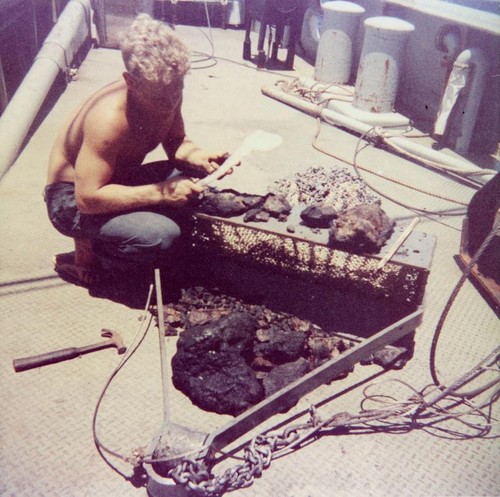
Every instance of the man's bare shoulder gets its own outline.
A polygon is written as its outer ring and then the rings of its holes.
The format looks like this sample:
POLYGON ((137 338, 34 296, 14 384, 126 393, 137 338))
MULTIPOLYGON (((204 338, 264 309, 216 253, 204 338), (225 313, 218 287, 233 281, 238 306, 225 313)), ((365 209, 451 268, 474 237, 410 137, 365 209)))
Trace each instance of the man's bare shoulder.
POLYGON ((120 81, 109 85, 101 89, 89 99, 80 111, 84 134, 89 138, 95 139, 99 137, 103 140, 118 140, 126 135, 129 129, 127 117, 127 94, 126 85, 120 81))

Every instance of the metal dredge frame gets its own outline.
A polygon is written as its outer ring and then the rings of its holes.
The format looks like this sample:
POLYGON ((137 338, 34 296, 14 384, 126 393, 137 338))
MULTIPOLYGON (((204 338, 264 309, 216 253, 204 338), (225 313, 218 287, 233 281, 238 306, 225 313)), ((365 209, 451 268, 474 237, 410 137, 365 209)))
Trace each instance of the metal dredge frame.
MULTIPOLYGON (((194 217, 194 226, 191 238, 191 248, 196 252, 229 258, 250 266, 262 268, 284 275, 291 276, 322 284, 351 289, 360 293, 387 298, 415 309, 421 304, 429 271, 425 264, 430 257, 418 259, 418 266, 412 259, 412 254, 426 252, 432 254, 434 243, 432 238, 414 238, 407 241, 399 251, 399 259, 407 259, 404 263, 393 259, 378 271, 377 264, 384 255, 384 251, 377 255, 357 254, 330 247, 321 241, 279 232, 284 230, 284 223, 270 223, 271 229, 197 213, 194 217)), ((395 233, 385 246, 390 246, 391 240, 399 234, 395 233)))
MULTIPOLYGON (((378 271, 376 266, 385 253, 374 256, 348 253, 311 240, 237 222, 196 213, 190 243, 191 255, 229 259, 284 275, 292 276, 333 287, 339 285, 399 302, 408 310, 405 316, 366 339, 362 340, 353 347, 339 356, 330 360, 246 411, 208 436, 193 461, 202 461, 209 466, 214 454, 230 444, 284 408, 292 405, 309 392, 346 371, 381 347, 395 342, 412 333, 421 323, 423 312, 422 302, 428 271, 426 267, 391 261, 378 271)), ((164 495, 172 486, 173 470, 180 471, 175 486, 195 484, 190 473, 182 470, 186 461, 179 459, 172 447, 153 444, 155 452, 163 454, 159 459, 152 458, 146 466, 149 479, 148 488, 154 497, 164 495)), ((200 495, 212 495, 209 491, 200 495)))

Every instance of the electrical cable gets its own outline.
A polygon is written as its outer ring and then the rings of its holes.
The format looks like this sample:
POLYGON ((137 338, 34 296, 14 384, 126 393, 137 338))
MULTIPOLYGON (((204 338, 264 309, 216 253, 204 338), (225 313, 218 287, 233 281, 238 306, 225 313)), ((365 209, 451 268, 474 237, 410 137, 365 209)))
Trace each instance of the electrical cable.
POLYGON ((199 31, 205 36, 208 41, 210 45, 211 54, 205 54, 202 52, 197 51, 193 51, 192 54, 198 56, 198 59, 193 59, 192 57, 191 64, 200 64, 206 62, 210 62, 210 63, 200 67, 193 67, 194 70, 201 69, 206 69, 214 66, 218 63, 214 56, 215 50, 213 39, 212 29, 210 19, 207 2, 205 0, 204 4, 209 34, 208 36, 200 27, 199 31))
MULTIPOLYGON (((394 178, 392 178, 384 174, 373 171, 366 167, 349 161, 323 148, 317 143, 321 129, 321 119, 317 117, 317 127, 313 138, 312 145, 315 149, 322 153, 342 162, 352 167, 359 169, 387 180, 412 189, 416 189, 412 185, 408 185, 394 178)), ((358 175, 367 185, 369 187, 381 196, 395 203, 429 219, 435 222, 457 231, 461 231, 461 230, 442 221, 431 217, 432 215, 443 216, 441 215, 456 216, 460 216, 466 214, 462 210, 458 212, 445 212, 443 211, 433 212, 421 210, 410 205, 402 202, 389 196, 383 192, 375 188, 364 179, 358 171, 356 171, 358 175)), ((364 135, 357 141, 356 152, 359 153, 359 147, 364 135)), ((434 196, 432 193, 422 190, 421 192, 434 196)), ((454 201, 451 199, 443 198, 445 200, 454 201)))
POLYGON ((459 280, 452 291, 442 312, 434 333, 430 351, 430 371, 433 381, 436 386, 440 386, 441 383, 438 377, 436 365, 436 355, 438 342, 446 319, 453 304, 460 290, 465 282, 468 278, 473 268, 487 247, 494 237, 500 235, 500 221, 498 220, 494 224, 489 234, 484 240, 468 264, 459 280))
MULTIPOLYGON (((360 166, 357 162, 357 157, 360 151, 360 144, 365 138, 374 128, 371 129, 360 137, 357 143, 352 164, 359 177, 362 178, 362 177, 358 170, 363 170, 383 178, 424 194, 466 207, 469 204, 421 189, 413 185, 409 185, 405 183, 375 172, 369 169, 364 166, 360 166)), ((387 195, 371 185, 369 185, 376 193, 404 207, 424 213, 439 215, 463 215, 465 212, 461 212, 450 214, 445 214, 440 211, 431 211, 425 208, 420 208, 407 204, 387 195)))
POLYGON ((192 67, 193 70, 206 69, 215 66, 219 60, 235 64, 252 70, 280 76, 293 79, 297 77, 287 74, 283 74, 283 73, 253 66, 237 61, 236 60, 215 55, 215 45, 213 39, 212 28, 208 8, 208 4, 205 0, 204 4, 209 34, 207 35, 203 29, 199 28, 199 30, 207 39, 210 45, 210 54, 201 51, 193 50, 192 54, 200 58, 190 60, 192 64, 200 64, 204 62, 210 62, 212 63, 199 67, 192 67))
POLYGON ((105 446, 100 440, 97 434, 97 420, 98 414, 101 404, 108 389, 115 377, 137 350, 145 338, 150 328, 153 319, 152 315, 147 319, 147 315, 150 304, 153 291, 153 285, 150 285, 148 296, 144 311, 137 331, 129 350, 112 373, 103 388, 96 404, 94 411, 92 423, 92 430, 94 442, 98 451, 109 466, 124 478, 129 478, 109 462, 104 456, 103 452, 105 452, 135 466, 136 462, 132 456, 127 457, 105 446), (141 330, 147 321, 147 325, 141 336, 141 330))

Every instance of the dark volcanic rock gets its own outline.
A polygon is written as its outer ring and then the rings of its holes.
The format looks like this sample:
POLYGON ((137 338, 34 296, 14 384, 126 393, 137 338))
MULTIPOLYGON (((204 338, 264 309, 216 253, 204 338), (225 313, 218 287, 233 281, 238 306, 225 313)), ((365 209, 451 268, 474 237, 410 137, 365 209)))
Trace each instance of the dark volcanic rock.
POLYGON ((174 386, 188 396, 194 404, 204 409, 217 413, 237 415, 259 402, 267 395, 272 394, 326 361, 342 353, 353 345, 350 341, 332 335, 311 322, 283 312, 275 312, 263 305, 247 303, 216 290, 212 291, 200 286, 183 290, 179 301, 164 308, 164 319, 167 325, 173 324, 185 329, 180 335, 177 345, 177 352, 172 361, 174 386))
POLYGON ((385 368, 401 369, 405 365, 409 358, 408 350, 407 348, 388 345, 373 353, 373 362, 376 364, 385 368))
POLYGON ((368 205, 360 205, 341 212, 336 219, 332 221, 331 227, 329 233, 329 245, 334 246, 339 246, 348 250, 359 252, 379 252, 381 248, 389 238, 394 227, 394 223, 377 204, 372 204, 368 205))
POLYGON ((262 204, 264 200, 262 196, 241 194, 233 190, 227 190, 219 191, 211 189, 207 189, 197 203, 196 208, 198 212, 221 217, 230 217, 242 215, 249 210, 253 209, 262 204))
POLYGON ((177 346, 177 352, 172 360, 174 386, 187 395, 194 404, 204 409, 222 414, 237 415, 261 400, 264 395, 263 389, 244 357, 251 352, 256 326, 256 320, 248 313, 241 312, 227 315, 216 321, 186 329, 180 336, 177 346))
POLYGON ((276 364, 279 364, 296 360, 304 351, 307 335, 299 331, 285 331, 276 327, 270 327, 270 328, 258 330, 257 335, 258 342, 254 345, 254 352, 256 356, 262 357, 276 364))
POLYGON ((264 377, 263 381, 266 398, 292 382, 300 378, 309 371, 309 366, 308 362, 305 358, 301 357, 298 360, 280 365, 272 369, 268 375, 264 377))
POLYGON ((246 212, 244 216, 244 222, 251 222, 249 221, 258 222, 266 222, 268 221, 270 217, 270 213, 261 209, 257 208, 258 209, 252 209, 246 212))
POLYGON ((306 226, 314 228, 328 228, 331 222, 337 215, 336 211, 332 207, 326 206, 322 206, 315 205, 306 207, 300 214, 302 220, 306 226))
POLYGON ((197 202, 195 209, 198 212, 221 217, 230 217, 239 216, 245 214, 244 221, 259 221, 264 222, 268 221, 271 216, 282 220, 286 219, 288 215, 291 211, 291 207, 285 196, 271 193, 264 196, 244 194, 230 189, 220 191, 213 189, 207 189, 197 202))
POLYGON ((291 206, 285 196, 280 194, 268 194, 265 198, 264 203, 262 206, 262 210, 266 211, 272 216, 278 218, 282 218, 287 216, 291 211, 291 206))

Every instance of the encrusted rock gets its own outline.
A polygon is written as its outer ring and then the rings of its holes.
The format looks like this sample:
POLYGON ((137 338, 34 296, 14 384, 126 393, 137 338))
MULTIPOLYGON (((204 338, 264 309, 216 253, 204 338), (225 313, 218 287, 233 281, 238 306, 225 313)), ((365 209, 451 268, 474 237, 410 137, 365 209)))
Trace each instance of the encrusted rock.
POLYGON ((350 344, 339 338, 326 336, 311 336, 308 340, 307 344, 310 352, 310 356, 311 364, 313 368, 317 367, 330 359, 337 357, 342 353, 350 348, 350 344))
POLYGON ((305 358, 301 357, 293 362, 286 363, 275 367, 263 378, 263 382, 266 398, 296 380, 300 378, 308 372, 309 368, 308 362, 305 358))
MULTIPOLYGON (((185 330, 180 335, 177 346, 177 352, 172 361, 174 385, 191 399, 193 403, 204 409, 217 413, 237 415, 316 367, 346 351, 353 346, 353 342, 326 331, 309 321, 283 312, 275 312, 263 305, 250 304, 215 290, 208 290, 202 287, 194 287, 182 291, 182 296, 174 305, 164 307, 164 320, 173 321, 185 330)), ((392 368, 401 367, 411 356, 409 349, 389 346, 373 354, 367 363, 387 364, 392 368)), ((337 380, 348 375, 347 371, 338 375, 337 380)))
POLYGON ((267 222, 271 216, 281 220, 286 220, 291 211, 291 207, 285 196, 278 194, 270 193, 264 196, 244 194, 231 189, 219 191, 210 187, 203 194, 197 202, 195 209, 198 212, 221 217, 232 217, 244 215, 244 222, 254 221, 267 222))
POLYGON ((261 208, 272 216, 276 218, 282 218, 287 216, 291 211, 291 206, 285 196, 280 194, 277 195, 273 194, 268 194, 265 198, 264 203, 261 208))
POLYGON ((280 193, 286 196, 291 205, 303 204, 308 205, 319 205, 330 206, 338 212, 361 204, 369 204, 376 203, 380 204, 380 200, 360 177, 341 167, 333 167, 329 168, 318 166, 311 166, 304 172, 297 172, 291 177, 283 178, 275 183, 270 190, 275 193, 280 193))
POLYGON ((219 191, 209 188, 203 193, 196 206, 196 211, 221 217, 228 217, 239 216, 263 203, 263 197, 256 195, 252 195, 242 194, 231 189, 219 191))
POLYGON ((344 249, 359 252, 370 252, 377 253, 389 238, 393 230, 395 224, 377 204, 362 205, 351 208, 339 213, 338 217, 332 221, 331 227, 329 233, 329 246, 339 246, 344 249))
POLYGON ((300 216, 305 225, 309 227, 316 228, 328 228, 333 219, 337 216, 336 212, 332 207, 328 206, 313 205, 307 207, 301 212, 300 216))
POLYGON ((254 347, 255 356, 259 356, 271 361, 276 364, 280 364, 286 362, 294 361, 304 352, 304 348, 307 337, 304 333, 297 331, 289 330, 285 331, 277 327, 273 326, 265 330, 259 330, 258 340, 254 347))
POLYGON ((188 312, 187 318, 187 325, 190 327, 203 324, 220 319, 221 317, 230 313, 230 309, 195 309, 188 312))
POLYGON ((249 221, 258 222, 267 222, 270 218, 271 217, 270 213, 259 208, 255 209, 252 209, 246 212, 243 218, 244 222, 251 222, 249 221))
POLYGON ((403 347, 399 347, 391 345, 387 345, 373 353, 373 362, 378 365, 385 368, 400 369, 404 366, 409 359, 409 352, 407 348, 403 347))
POLYGON ((255 320, 249 313, 233 313, 216 321, 186 329, 180 336, 177 346, 177 352, 172 360, 173 378, 174 385, 191 399, 194 404, 204 409, 222 414, 237 415, 261 400, 264 395, 262 386, 243 357, 251 352, 256 324, 255 320))

